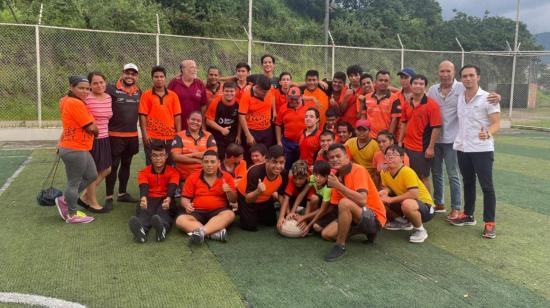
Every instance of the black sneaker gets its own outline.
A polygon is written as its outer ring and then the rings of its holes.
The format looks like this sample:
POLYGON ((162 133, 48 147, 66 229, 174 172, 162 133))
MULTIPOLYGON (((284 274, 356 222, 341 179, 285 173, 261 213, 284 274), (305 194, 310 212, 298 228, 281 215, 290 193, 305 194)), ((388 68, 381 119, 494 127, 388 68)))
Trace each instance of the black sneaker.
POLYGON ((113 199, 111 198, 106 198, 104 204, 103 208, 107 210, 107 211, 111 211, 113 208, 113 199))
POLYGON ((159 242, 163 241, 166 237, 167 233, 167 231, 159 215, 153 215, 151 219, 151 224, 154 229, 155 229, 156 233, 156 240, 159 242))
POLYGON ((342 246, 335 244, 329 254, 325 256, 325 261, 330 262, 336 261, 345 256, 346 252, 346 248, 343 246, 342 246))
POLYGON ((140 201, 134 198, 129 194, 128 193, 124 193, 124 194, 117 197, 117 201, 119 202, 136 203, 140 201))
POLYGON ((367 239, 365 243, 369 244, 373 244, 376 238, 377 234, 378 233, 368 233, 367 235, 366 233, 367 239))
POLYGON ((132 216, 130 220, 129 221, 129 227, 134 236, 134 240, 139 243, 142 243, 146 242, 146 233, 143 227, 136 216, 132 216))
POLYGON ((191 234, 189 238, 189 244, 192 245, 202 245, 204 242, 205 235, 203 230, 199 228, 197 228, 191 232, 191 234))

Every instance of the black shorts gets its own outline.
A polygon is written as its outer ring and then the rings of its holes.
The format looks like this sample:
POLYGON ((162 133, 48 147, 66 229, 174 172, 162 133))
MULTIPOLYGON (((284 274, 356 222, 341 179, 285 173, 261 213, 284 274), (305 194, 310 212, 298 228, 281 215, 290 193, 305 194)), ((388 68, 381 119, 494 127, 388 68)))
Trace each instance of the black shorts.
POLYGON ((410 162, 410 166, 417 174, 421 179, 429 177, 433 162, 433 159, 429 159, 425 158, 425 152, 418 152, 405 148, 405 153, 409 156, 410 162))
POLYGON ((225 210, 232 210, 228 207, 223 207, 225 208, 220 208, 215 210, 209 211, 204 211, 196 210, 191 213, 186 212, 181 215, 188 215, 192 216, 198 221, 202 224, 205 225, 209 220, 225 210))
POLYGON ((333 211, 327 213, 316 222, 314 223, 320 226, 322 228, 324 228, 332 222, 338 219, 338 209, 335 205, 333 211))
MULTIPOLYGON (((419 200, 416 200, 421 215, 422 223, 427 222, 431 220, 435 214, 435 211, 434 206, 430 206, 419 200)), ((389 206, 391 210, 401 215, 403 215, 403 213, 401 209, 401 203, 390 203, 389 206)))
POLYGON ((107 169, 111 167, 112 163, 111 149, 111 145, 108 137, 104 138, 94 139, 93 146, 90 153, 94 160, 96 167, 96 171, 100 172, 107 169))
POLYGON ((139 152, 139 141, 138 136, 132 137, 122 137, 110 136, 111 153, 112 157, 122 157, 133 156, 139 152))

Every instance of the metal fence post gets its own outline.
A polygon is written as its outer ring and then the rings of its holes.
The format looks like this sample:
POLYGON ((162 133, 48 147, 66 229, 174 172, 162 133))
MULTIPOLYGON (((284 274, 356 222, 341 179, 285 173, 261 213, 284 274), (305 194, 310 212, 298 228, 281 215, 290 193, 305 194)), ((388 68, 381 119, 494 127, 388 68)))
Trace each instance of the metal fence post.
POLYGON ((157 31, 156 38, 156 64, 159 65, 160 65, 160 29, 159 16, 160 15, 156 14, 157 31))
POLYGON ((328 31, 329 36, 332 43, 332 49, 331 66, 331 73, 332 75, 330 77, 334 76, 335 70, 335 44, 332 35, 330 31, 328 31))
POLYGON ((247 59, 249 66, 252 66, 252 41, 253 37, 252 30, 252 17, 253 19, 252 13, 253 5, 252 0, 249 0, 248 17, 248 32, 247 30, 248 37, 248 42, 247 59))
POLYGON ((515 48, 513 56, 512 71, 512 75, 510 89, 509 113, 509 119, 513 118, 512 117, 513 103, 514 94, 515 82, 516 66, 517 58, 517 54, 519 50, 519 46, 522 44, 520 42, 515 48))
POLYGON ((43 4, 41 4, 40 9, 38 23, 35 27, 35 38, 36 60, 36 68, 37 90, 37 113, 38 127, 41 128, 42 126, 42 94, 41 83, 40 50, 40 36, 39 31, 41 23, 43 8, 43 4))
POLYGON ((399 34, 397 34, 398 40, 401 46, 401 69, 405 68, 404 67, 404 46, 402 42, 399 34))
POLYGON ((457 42, 461 50, 461 67, 460 65, 461 69, 464 65, 464 59, 465 55, 464 50, 459 40, 455 36, 455 39, 457 42))

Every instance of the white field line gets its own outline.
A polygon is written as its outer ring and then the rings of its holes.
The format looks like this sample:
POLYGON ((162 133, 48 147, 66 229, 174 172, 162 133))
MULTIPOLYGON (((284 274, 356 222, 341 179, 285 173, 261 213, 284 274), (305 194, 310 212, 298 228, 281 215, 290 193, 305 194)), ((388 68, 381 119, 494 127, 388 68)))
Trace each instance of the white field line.
POLYGON ((0 292, 0 303, 10 303, 23 304, 53 308, 82 308, 87 307, 81 304, 54 298, 36 295, 28 294, 15 293, 5 292, 0 292))
POLYGON ((0 196, 8 189, 11 184, 18 176, 23 170, 26 166, 32 159, 32 155, 29 155, 28 157, 19 167, 13 174, 10 178, 8 178, 4 185, 0 188, 0 196))

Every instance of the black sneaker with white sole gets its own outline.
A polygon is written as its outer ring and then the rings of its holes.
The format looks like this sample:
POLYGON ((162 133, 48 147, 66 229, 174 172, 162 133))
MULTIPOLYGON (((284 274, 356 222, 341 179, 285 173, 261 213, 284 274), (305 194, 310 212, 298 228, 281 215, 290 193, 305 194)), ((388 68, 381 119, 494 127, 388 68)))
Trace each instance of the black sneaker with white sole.
POLYGON ((163 241, 166 237, 167 233, 167 231, 159 215, 153 215, 151 219, 151 224, 154 229, 155 229, 156 233, 156 240, 159 242, 163 241))
POLYGON ((329 254, 324 257, 325 261, 330 262, 336 261, 345 256, 346 252, 346 248, 343 246, 337 244, 335 245, 334 245, 332 249, 329 253, 329 254))
POLYGON ((129 223, 129 227, 134 236, 134 240, 139 243, 143 243, 146 242, 146 233, 142 225, 136 216, 134 216, 130 218, 129 223))

